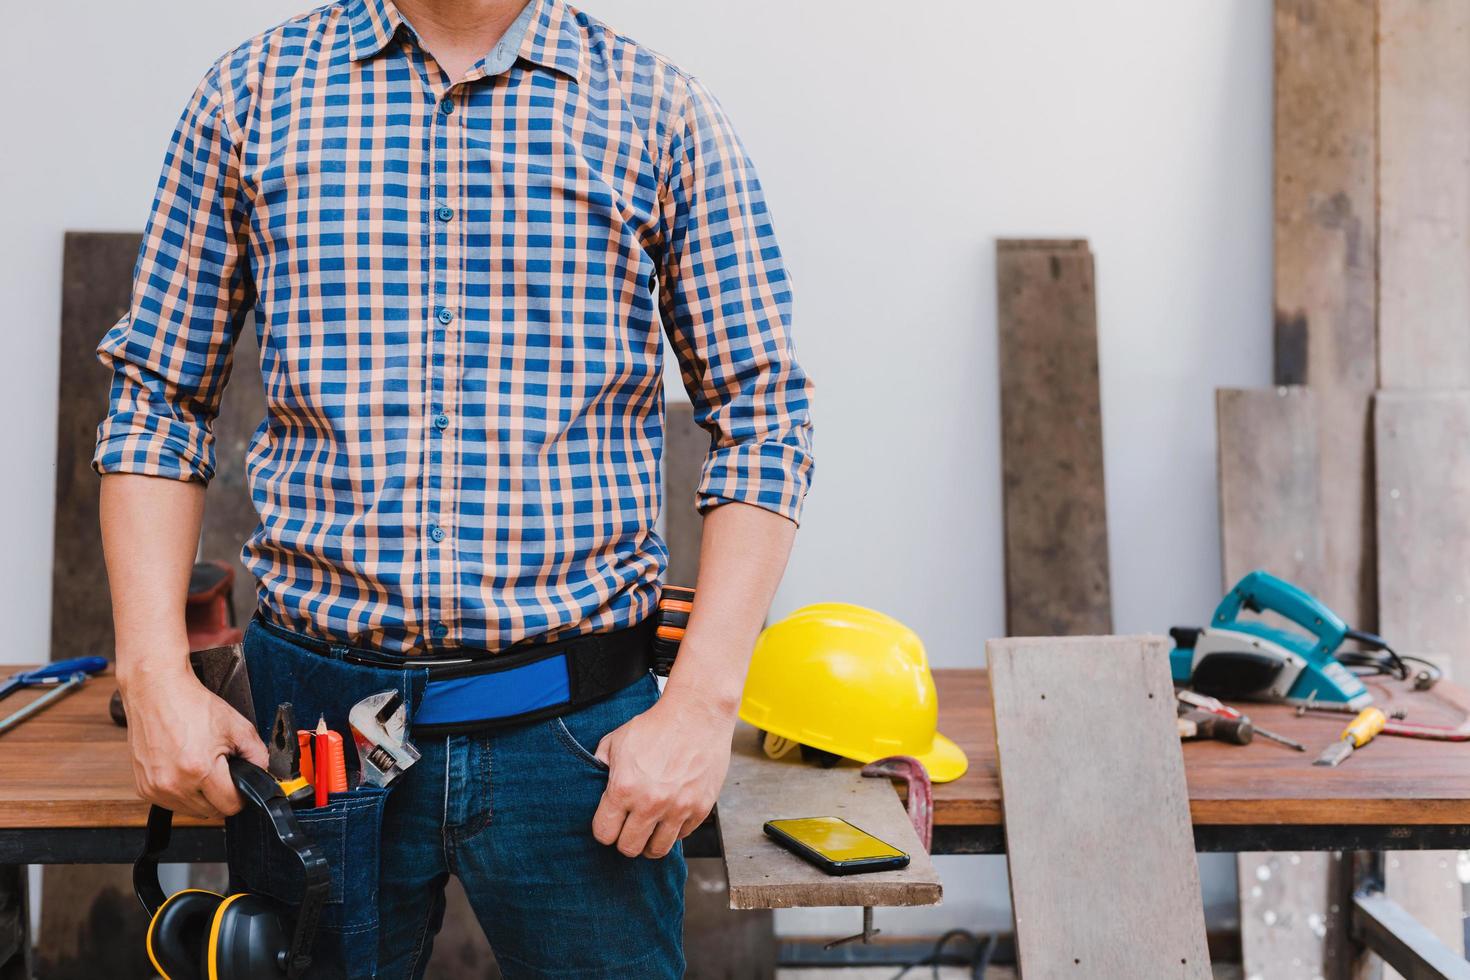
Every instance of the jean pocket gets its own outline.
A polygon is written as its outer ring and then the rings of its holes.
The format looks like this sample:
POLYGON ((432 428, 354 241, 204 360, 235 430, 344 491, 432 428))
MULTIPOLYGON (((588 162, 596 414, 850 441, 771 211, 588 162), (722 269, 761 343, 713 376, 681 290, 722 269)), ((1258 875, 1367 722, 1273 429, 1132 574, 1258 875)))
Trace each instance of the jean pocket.
POLYGON ((551 719, 548 724, 557 743, 579 762, 603 774, 608 773, 608 766, 595 756, 597 746, 605 736, 647 710, 657 701, 659 694, 656 680, 649 674, 606 699, 551 719))
MULTIPOLYGON (((382 817, 388 790, 365 787, 331 796, 326 806, 294 811, 304 833, 323 854, 330 870, 330 886, 312 949, 312 977, 371 977, 376 969, 379 924, 378 901, 382 817)), ((256 808, 249 807, 226 822, 227 851, 232 890, 261 894, 294 909, 300 906, 305 884, 303 869, 297 857, 280 842, 267 817, 256 808)))

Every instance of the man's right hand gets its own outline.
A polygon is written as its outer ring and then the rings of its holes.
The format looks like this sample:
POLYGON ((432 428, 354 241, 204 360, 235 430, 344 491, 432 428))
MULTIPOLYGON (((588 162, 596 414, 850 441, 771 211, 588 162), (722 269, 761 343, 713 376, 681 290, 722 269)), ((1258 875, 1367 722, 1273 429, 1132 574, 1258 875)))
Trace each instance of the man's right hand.
POLYGON ((235 814, 242 805, 228 770, 227 759, 236 754, 264 768, 268 763, 267 750, 252 724, 220 698, 210 693, 188 668, 178 672, 136 674, 121 680, 136 787, 141 798, 182 814, 209 820, 235 814))

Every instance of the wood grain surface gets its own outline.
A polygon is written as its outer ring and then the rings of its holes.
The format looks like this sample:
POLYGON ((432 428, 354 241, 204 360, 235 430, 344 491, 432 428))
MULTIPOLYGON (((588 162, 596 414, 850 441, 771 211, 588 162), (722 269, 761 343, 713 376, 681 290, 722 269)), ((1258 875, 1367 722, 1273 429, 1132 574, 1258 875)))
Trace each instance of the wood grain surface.
POLYGON ((1093 260, 1085 240, 999 240, 996 247, 1003 461, 1007 634, 1019 636, 1109 633, 1112 628, 1098 365, 1097 325, 1093 260))
POLYGON ((729 774, 719 800, 718 821, 729 885, 731 909, 845 906, 917 906, 938 904, 942 894, 939 878, 889 780, 864 778, 855 767, 826 770, 804 763, 797 752, 773 761, 760 750, 757 730, 743 723, 737 727, 729 774), (910 855, 909 866, 901 870, 832 877, 771 841, 761 829, 768 819, 838 816, 910 855))
MULTIPOLYGON (((1304 387, 1281 387, 1270 390, 1217 390, 1218 468, 1223 593, 1248 572, 1261 567, 1316 593, 1320 588, 1324 566, 1321 528, 1319 430, 1312 390, 1304 387)), ((1336 859, 1324 852, 1284 853, 1250 852, 1239 855, 1237 864, 1242 960, 1247 975, 1267 980, 1288 980, 1301 970, 1294 963, 1320 969, 1326 961, 1332 901, 1330 880, 1336 859)))
POLYGON ((52 621, 50 651, 35 651, 38 658, 62 659, 90 655, 113 656, 113 630, 98 520, 98 476, 90 469, 98 426, 106 414, 110 374, 96 359, 96 347, 110 328, 127 312, 131 294, 132 270, 141 244, 141 234, 68 232, 64 238, 63 259, 52 621))
MULTIPOLYGON (((1470 678, 1466 639, 1470 624, 1470 568, 1464 559, 1470 546, 1470 457, 1461 449, 1470 438, 1470 392, 1379 392, 1375 405, 1378 524, 1378 571, 1380 630, 1399 652, 1427 657, 1448 670, 1451 677, 1470 678)), ((1396 856, 1385 864, 1386 893, 1455 950, 1463 952, 1463 898, 1454 851, 1396 856)), ((1460 326, 1470 337, 1470 327, 1460 326)))
POLYGON ((1389 389, 1470 388, 1470 3, 1435 0, 1379 0, 1379 341, 1380 387, 1389 389))
POLYGON ((1165 639, 1156 637, 1075 637, 992 640, 987 646, 1006 821, 1007 852, 1019 965, 1027 977, 1211 977, 1201 894, 1165 639), (1100 723, 1099 705, 1111 706, 1100 723))
POLYGON ((1371 630, 1375 623, 1374 548, 1369 404, 1377 383, 1377 290, 1375 0, 1277 0, 1275 7, 1274 239, 1275 265, 1276 383, 1311 385, 1319 423, 1324 563, 1321 597, 1352 624, 1371 630))
MULTIPOLYGON (((1317 712, 1298 717, 1293 709, 1277 705, 1241 705, 1256 722, 1303 741, 1313 751, 1303 755, 1260 740, 1242 748, 1213 742, 1189 742, 1183 747, 1194 824, 1223 825, 1453 825, 1470 823, 1470 743, 1443 743, 1384 737, 1335 770, 1310 765, 1316 751, 1336 740, 1344 724, 1341 716, 1317 712)), ((124 732, 109 721, 105 704, 116 684, 105 674, 58 705, 0 737, 0 829, 35 827, 142 827, 147 809, 133 794, 124 732), (67 780, 56 780, 56 771, 67 772, 67 780)), ((989 681, 985 670, 935 670, 940 702, 939 727, 968 753, 970 768, 963 778, 934 788, 936 825, 995 826, 1002 822, 989 681)), ((1434 693, 1414 693, 1376 682, 1369 685, 1378 703, 1407 709, 1409 721, 1456 726, 1467 716, 1449 697, 1470 698, 1460 686, 1446 683, 1434 693)), ((6 701, 18 707, 35 694, 23 692, 6 701)))
POLYGON ((214 428, 216 472, 208 490, 201 539, 201 558, 228 563, 235 573, 232 594, 233 610, 242 629, 257 607, 256 581, 241 563, 241 551, 246 539, 256 531, 259 520, 246 479, 246 458, 252 438, 265 417, 265 401, 258 346, 253 319, 244 326, 233 352, 232 369, 214 428))

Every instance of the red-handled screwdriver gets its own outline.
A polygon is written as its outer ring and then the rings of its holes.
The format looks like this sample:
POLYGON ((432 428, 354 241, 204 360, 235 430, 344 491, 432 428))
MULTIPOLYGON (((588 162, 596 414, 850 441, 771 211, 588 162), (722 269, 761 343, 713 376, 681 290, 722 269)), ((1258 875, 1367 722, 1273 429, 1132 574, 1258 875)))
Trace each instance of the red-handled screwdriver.
MULTIPOLYGON (((1227 718, 1249 720, 1239 711, 1221 702, 1217 699, 1186 690, 1176 691, 1178 699, 1182 702, 1196 708, 1227 718)), ((1301 752, 1308 751, 1302 743, 1262 728, 1257 725, 1253 725, 1255 733, 1265 738, 1301 752)))

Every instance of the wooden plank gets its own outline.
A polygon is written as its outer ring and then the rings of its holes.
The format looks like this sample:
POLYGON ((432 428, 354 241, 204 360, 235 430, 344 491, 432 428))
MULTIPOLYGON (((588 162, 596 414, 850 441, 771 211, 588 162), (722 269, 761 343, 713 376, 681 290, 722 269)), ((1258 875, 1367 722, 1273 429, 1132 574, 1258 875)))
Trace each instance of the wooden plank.
POLYGON ((1379 0, 1379 340, 1380 386, 1389 389, 1470 387, 1470 4, 1457 0, 1379 0))
MULTIPOLYGON (((141 242, 141 234, 68 232, 63 241, 63 259, 52 610, 52 659, 115 653, 111 611, 98 522, 99 480, 90 467, 98 425, 106 413, 109 377, 94 352, 103 335, 127 312, 132 292, 132 272, 141 242)), ((142 948, 147 922, 132 895, 130 869, 125 866, 54 866, 43 870, 41 894, 42 912, 37 938, 36 965, 40 975, 58 980, 96 975, 97 962, 107 960, 111 976, 144 978, 154 975, 142 948)), ((123 776, 131 780, 131 768, 125 754, 118 760, 123 776)))
POLYGON ((227 562, 235 572, 232 601, 237 620, 243 628, 255 611, 257 604, 256 581, 240 561, 241 550, 245 542, 257 529, 259 518, 252 500, 246 476, 246 456, 255 432, 265 417, 265 399, 254 323, 245 325, 234 350, 231 376, 223 397, 218 418, 214 425, 216 472, 208 490, 201 537, 201 559, 227 562))
POLYGON ((1093 259, 1085 241, 998 240, 996 247, 1005 529, 1007 633, 1014 636, 1037 635, 1105 634, 1112 630, 1104 480, 1093 259))
POLYGON ((1165 639, 1154 637, 1075 637, 991 640, 986 647, 991 674, 1018 960, 1027 976, 1211 977, 1198 873, 1165 639), (1119 848, 1128 850, 1128 861, 1118 861, 1119 848))
POLYGON ((1312 391, 1301 386, 1255 390, 1222 389, 1217 392, 1218 471, 1221 523, 1222 593, 1252 570, 1262 568, 1315 592, 1319 587, 1324 560, 1320 518, 1318 423, 1312 391))
MULTIPOLYGON (((1470 573, 1463 558, 1470 547, 1470 459, 1462 450, 1470 436, 1470 391, 1429 393, 1380 392, 1375 404, 1379 548, 1377 553, 1381 631, 1399 652, 1428 657, 1459 678, 1470 678, 1470 656, 1465 641, 1470 625, 1470 573)), ((1454 949, 1463 952, 1463 898, 1453 851, 1398 856, 1386 863, 1386 893, 1454 949)))
POLYGON ((1470 675, 1470 564, 1463 559, 1470 550, 1470 452, 1470 391, 1421 393, 1381 392, 1376 399, 1376 441, 1379 507, 1379 585, 1382 632, 1401 653, 1430 656, 1451 669, 1462 681, 1470 675))
MULTIPOLYGON (((1324 564, 1320 514, 1318 423, 1312 391, 1301 386, 1258 390, 1224 389, 1217 391, 1218 469, 1222 550, 1222 593, 1253 569, 1263 568, 1315 592, 1319 588, 1324 564)), ((1327 924, 1332 915, 1331 875, 1335 861, 1330 853, 1241 853, 1237 862, 1243 972, 1263 978, 1286 978, 1301 970, 1299 964, 1319 968, 1327 961, 1327 924)))
POLYGON ((1375 622, 1369 402, 1377 383, 1376 304, 1376 139, 1375 0, 1277 0, 1275 8, 1275 275, 1276 383, 1310 385, 1314 390, 1319 426, 1324 563, 1319 595, 1351 623, 1371 630, 1375 622))
POLYGON ((668 583, 692 588, 695 584, 699 565, 703 520, 695 508, 695 496, 703 465, 711 447, 711 435, 693 421, 693 407, 687 402, 672 401, 667 404, 662 463, 664 487, 663 510, 665 522, 664 537, 669 549, 669 561, 666 577, 668 583))
POLYGON ((736 729, 730 769, 717 810, 732 909, 852 906, 917 906, 938 904, 942 894, 939 878, 889 780, 863 778, 856 767, 819 768, 802 762, 795 752, 780 760, 770 760, 759 749, 757 731, 742 722, 736 729), (904 870, 840 877, 829 876, 767 839, 761 827, 769 819, 836 815, 912 855, 910 865, 904 870))
POLYGON ((56 478, 51 660, 88 655, 113 656, 113 630, 98 520, 98 478, 90 467, 99 423, 107 412, 109 374, 94 356, 98 344, 109 328, 127 313, 131 295, 132 271, 141 243, 141 234, 68 232, 64 237, 56 478))

